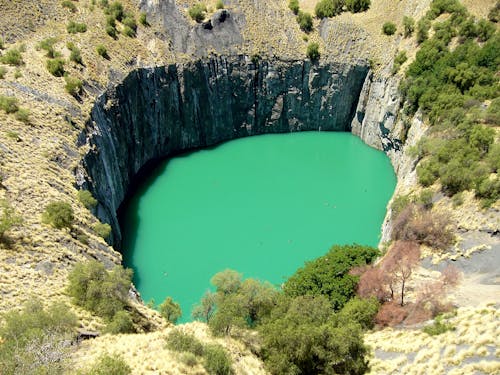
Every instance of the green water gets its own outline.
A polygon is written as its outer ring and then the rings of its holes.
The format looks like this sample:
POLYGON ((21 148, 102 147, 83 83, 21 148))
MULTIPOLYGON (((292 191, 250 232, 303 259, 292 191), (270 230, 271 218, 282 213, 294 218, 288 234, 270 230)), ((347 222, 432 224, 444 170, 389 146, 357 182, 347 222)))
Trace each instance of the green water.
POLYGON ((308 132, 250 137, 225 143, 213 149, 193 152, 167 161, 160 165, 144 183, 130 202, 122 218, 124 261, 125 265, 134 269, 134 282, 146 302, 152 299, 160 304, 167 295, 180 303, 184 314, 181 321, 189 321, 192 307, 210 286, 209 281, 212 275, 227 268, 235 269, 247 277, 258 278, 279 285, 307 260, 320 256, 334 244, 358 243, 377 246, 386 205, 392 194, 397 180, 388 159, 384 154, 365 145, 356 137, 348 133, 308 132))

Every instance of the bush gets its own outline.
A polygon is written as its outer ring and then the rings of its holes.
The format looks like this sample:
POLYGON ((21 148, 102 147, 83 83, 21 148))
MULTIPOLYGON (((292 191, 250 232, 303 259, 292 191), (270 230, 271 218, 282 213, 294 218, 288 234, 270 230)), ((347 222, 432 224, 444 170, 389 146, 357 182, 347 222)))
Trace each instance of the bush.
POLYGON ((5 76, 7 72, 7 69, 5 67, 1 66, 0 67, 0 79, 4 79, 5 76))
POLYGON ((395 326, 401 323, 409 315, 406 309, 395 302, 389 302, 391 303, 386 303, 381 306, 375 318, 375 323, 383 327, 388 326, 395 326))
POLYGON ((76 6, 72 1, 68 0, 64 0, 62 3, 62 5, 63 7, 68 9, 72 12, 75 13, 77 11, 77 7, 76 6))
POLYGON ((2 37, 0 37, 0 50, 3 50, 4 48, 4 41, 2 37))
POLYGON ((99 55, 104 58, 107 59, 109 58, 106 47, 104 45, 100 44, 96 46, 96 51, 98 54, 99 55))
POLYGON ((79 33, 83 33, 87 31, 87 27, 85 23, 79 23, 72 21, 70 21, 67 26, 66 28, 68 33, 73 34, 79 33))
POLYGON ((376 298, 361 299, 356 297, 347 302, 339 314, 340 321, 347 324, 351 321, 359 323, 364 330, 373 328, 374 324, 374 319, 379 310, 380 304, 376 298))
POLYGON ((490 10, 488 14, 488 19, 492 22, 498 23, 500 20, 500 1, 498 0, 497 0, 495 4, 490 10))
POLYGON ((98 235, 104 239, 107 240, 111 233, 111 227, 109 224, 105 223, 96 223, 95 225, 94 223, 93 229, 96 233, 98 235))
POLYGON ((302 31, 306 32, 310 32, 312 29, 313 25, 312 16, 308 13, 300 11, 299 12, 297 16, 297 21, 302 31))
POLYGON ((55 58, 57 53, 56 52, 54 48, 54 44, 57 42, 57 38, 46 38, 38 43, 37 45, 37 49, 41 49, 46 51, 46 57, 53 58, 55 58))
POLYGON ((19 108, 17 112, 15 113, 15 117, 17 120, 22 122, 26 124, 29 123, 30 110, 23 108, 19 108))
POLYGON ((81 93, 83 84, 81 80, 75 77, 74 77, 67 75, 65 77, 66 86, 65 84, 65 90, 71 95, 75 97, 76 97, 81 93))
POLYGON ((398 72, 401 66, 401 65, 405 63, 407 59, 406 53, 405 51, 401 51, 395 56, 394 61, 392 72, 394 74, 398 72))
POLYGON ((69 283, 67 289, 68 294, 71 296, 76 304, 107 319, 112 319, 118 311, 123 310, 127 303, 128 293, 131 284, 132 272, 130 269, 124 269, 120 266, 115 266, 111 271, 107 271, 102 263, 94 260, 77 263, 68 275, 69 283))
POLYGON ((346 6, 349 11, 353 13, 356 13, 365 11, 369 9, 370 5, 370 0, 346 0, 346 6))
POLYGON ((117 37, 117 31, 115 27, 110 25, 107 25, 105 30, 108 35, 114 39, 118 38, 117 37))
POLYGON ((137 24, 135 18, 131 15, 127 15, 124 19, 123 17, 122 24, 126 26, 127 26, 135 32, 137 28, 137 24))
POLYGON ((86 190, 79 190, 77 194, 79 201, 88 209, 94 209, 98 202, 97 201, 92 195, 90 191, 86 190))
POLYGON ((114 2, 110 4, 107 8, 107 13, 115 19, 119 21, 121 21, 125 15, 124 9, 122 4, 118 1, 114 1, 114 2))
POLYGON ((83 62, 80 49, 75 46, 75 45, 67 43, 69 44, 68 49, 70 49, 70 61, 72 61, 78 64, 84 65, 83 64, 83 62))
POLYGON ((298 14, 300 8, 298 0, 290 0, 288 5, 290 10, 296 15, 298 14))
POLYGON ((403 19, 403 29, 404 37, 406 38, 410 37, 413 33, 415 29, 415 21, 412 17, 404 16, 403 19))
POLYGON ((63 59, 59 58, 53 58, 55 59, 51 59, 47 60, 46 65, 47 70, 54 76, 57 77, 62 77, 64 74, 64 68, 65 62, 63 59))
POLYGON ((20 216, 16 215, 15 211, 12 207, 7 200, 0 200, 0 207, 1 211, 0 220, 0 242, 3 242, 5 239, 5 233, 17 225, 21 224, 22 220, 20 216))
POLYGON ((205 17, 205 13, 207 10, 205 5, 201 3, 198 3, 191 7, 188 11, 189 16, 194 20, 199 23, 203 21, 205 17))
POLYGON ((15 48, 10 48, 12 49, 7 50, 4 55, 0 57, 0 62, 6 64, 14 66, 19 66, 23 64, 23 61, 20 50, 15 48))
POLYGON ((423 332, 424 332, 431 336, 439 335, 446 332, 451 330, 455 330, 455 327, 448 323, 443 322, 443 317, 438 315, 435 319, 434 323, 431 325, 426 326, 423 328, 423 332))
POLYGON ((135 331, 132 319, 130 315, 127 311, 121 310, 122 311, 117 311, 111 320, 105 328, 104 332, 107 333, 113 334, 130 333, 134 333, 135 331))
POLYGON ((131 367, 127 364, 123 358, 117 355, 111 356, 109 354, 105 354, 100 356, 96 363, 92 366, 87 375, 128 375, 132 373, 131 367))
POLYGON ((229 375, 235 373, 232 369, 232 363, 231 359, 223 347, 217 344, 211 344, 205 346, 204 361, 204 366, 208 374, 215 375, 229 375))
POLYGON ((56 228, 60 229, 66 227, 71 228, 74 218, 74 214, 70 204, 66 202, 56 201, 57 202, 52 202, 47 205, 44 212, 42 216, 42 220, 45 224, 49 224, 56 228))
POLYGON ((428 39, 429 35, 429 31, 431 26, 431 22, 428 19, 424 18, 417 23, 417 43, 421 43, 428 39))
POLYGON ((217 0, 216 3, 215 7, 216 7, 217 10, 224 9, 225 7, 225 6, 222 0, 217 0))
POLYGON ((312 42, 308 44, 306 53, 307 57, 313 61, 315 61, 319 60, 320 56, 319 48, 319 44, 315 42, 312 42))
POLYGON ((149 26, 149 24, 147 20, 147 14, 143 12, 141 12, 139 18, 139 23, 144 26, 149 26))
POLYGON ((12 97, 0 95, 0 109, 4 111, 4 112, 8 114, 17 112, 19 110, 18 103, 17 99, 14 97, 12 97))
POLYGON ((382 31, 384 34, 389 36, 394 34, 396 31, 396 25, 392 22, 385 22, 382 27, 382 31))
POLYGON ((131 28, 128 26, 124 26, 124 28, 122 30, 122 34, 128 37, 132 38, 136 36, 136 32, 131 28))
POLYGON ((341 13, 344 5, 344 0, 321 0, 316 4, 315 9, 315 13, 318 18, 326 18, 333 17, 341 13))
POLYGON ((0 372, 5 375, 30 374, 63 374, 70 369, 69 359, 71 352, 71 340, 74 336, 77 322, 76 316, 63 304, 53 304, 45 309, 39 300, 31 300, 25 304, 21 311, 10 311, 3 315, 4 324, 0 326, 0 336, 2 340, 0 347, 0 372))
POLYGON ((197 365, 198 363, 198 358, 193 353, 187 352, 183 352, 185 353, 181 353, 180 358, 179 358, 182 363, 190 367, 193 367, 197 365))
POLYGON ((170 323, 176 324, 177 320, 182 316, 182 313, 180 305, 174 301, 171 297, 167 297, 164 301, 160 306, 160 314, 170 323))
POLYGON ((167 348, 174 351, 179 352, 188 352, 193 354, 197 356, 202 356, 204 353, 204 347, 202 343, 195 337, 193 335, 182 332, 180 329, 173 329, 167 337, 167 348))

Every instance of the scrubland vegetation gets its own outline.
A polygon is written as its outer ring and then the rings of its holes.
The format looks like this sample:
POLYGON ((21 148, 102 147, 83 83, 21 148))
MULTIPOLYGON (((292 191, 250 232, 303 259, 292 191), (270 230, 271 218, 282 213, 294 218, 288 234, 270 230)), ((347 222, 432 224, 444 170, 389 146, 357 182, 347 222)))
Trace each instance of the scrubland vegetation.
MULTIPOLYGON (((500 40, 496 27, 491 21, 475 19, 458 1, 435 0, 431 4, 431 8, 417 24, 417 41, 421 43, 415 58, 406 71, 406 77, 400 86, 406 101, 405 110, 409 113, 414 113, 418 108, 428 117, 431 127, 429 135, 421 140, 415 151, 420 161, 417 170, 419 182, 424 187, 440 182, 442 192, 451 197, 465 190, 474 190, 476 197, 480 199, 484 208, 489 206, 500 198, 500 181, 498 177, 500 154, 496 132, 499 122, 500 101, 497 71, 500 62, 499 51, 500 40), (436 19, 442 14, 449 14, 447 18, 441 21, 436 19), (432 38, 428 37, 432 28, 432 38)), ((410 35, 411 24, 407 19, 405 29, 405 35, 410 35)))

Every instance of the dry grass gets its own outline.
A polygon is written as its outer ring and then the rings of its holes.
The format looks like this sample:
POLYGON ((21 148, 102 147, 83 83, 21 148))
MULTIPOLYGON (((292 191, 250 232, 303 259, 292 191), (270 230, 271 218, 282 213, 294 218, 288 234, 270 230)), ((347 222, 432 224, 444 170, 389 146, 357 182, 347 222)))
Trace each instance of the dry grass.
POLYGON ((493 352, 500 343, 499 335, 500 329, 500 314, 495 306, 484 305, 480 307, 470 307, 458 308, 456 316, 446 319, 457 329, 435 336, 430 336, 418 329, 408 329, 402 330, 389 328, 367 334, 365 338, 366 343, 379 353, 379 357, 373 357, 371 361, 372 368, 371 374, 472 374, 476 371, 482 371, 488 374, 497 374, 500 370, 500 361, 498 361, 498 353, 493 352), (474 363, 462 364, 466 359, 474 363), (384 355, 393 359, 384 360, 384 355))

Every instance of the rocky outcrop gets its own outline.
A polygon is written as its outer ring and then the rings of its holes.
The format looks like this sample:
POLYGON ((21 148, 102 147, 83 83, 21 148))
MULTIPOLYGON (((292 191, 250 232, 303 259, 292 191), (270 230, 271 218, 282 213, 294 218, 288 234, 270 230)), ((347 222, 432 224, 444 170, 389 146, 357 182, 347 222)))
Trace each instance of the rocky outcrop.
POLYGON ((259 61, 242 55, 229 58, 216 57, 182 65, 139 69, 134 71, 119 84, 101 95, 96 101, 85 131, 80 138, 80 145, 88 144, 89 149, 77 174, 78 185, 90 190, 99 202, 96 214, 101 221, 111 223, 114 235, 113 244, 119 245, 121 237, 117 217, 117 211, 137 173, 149 162, 187 150, 210 146, 228 140, 251 135, 309 130, 340 131, 350 130, 350 125, 358 104, 358 100, 369 67, 334 64, 325 65, 313 64, 309 61, 259 61))

